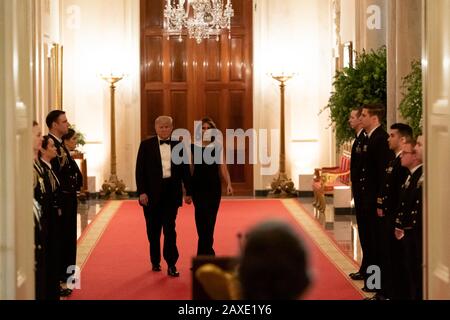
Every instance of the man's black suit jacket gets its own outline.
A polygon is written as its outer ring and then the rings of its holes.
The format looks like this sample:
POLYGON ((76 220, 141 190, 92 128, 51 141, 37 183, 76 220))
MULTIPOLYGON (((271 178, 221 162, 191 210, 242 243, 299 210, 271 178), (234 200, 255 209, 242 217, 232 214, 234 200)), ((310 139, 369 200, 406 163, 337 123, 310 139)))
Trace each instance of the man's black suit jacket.
MULTIPOLYGON (((163 177, 162 163, 158 137, 155 136, 141 142, 138 153, 136 167, 136 182, 138 195, 147 194, 149 201, 149 206, 157 205, 161 198, 162 191, 163 177)), ((191 197, 191 178, 189 164, 175 164, 172 158, 171 167, 171 182, 170 199, 177 207, 181 206, 183 197, 182 181, 186 190, 186 195, 191 197)), ((171 150, 180 142, 171 141, 171 150)))

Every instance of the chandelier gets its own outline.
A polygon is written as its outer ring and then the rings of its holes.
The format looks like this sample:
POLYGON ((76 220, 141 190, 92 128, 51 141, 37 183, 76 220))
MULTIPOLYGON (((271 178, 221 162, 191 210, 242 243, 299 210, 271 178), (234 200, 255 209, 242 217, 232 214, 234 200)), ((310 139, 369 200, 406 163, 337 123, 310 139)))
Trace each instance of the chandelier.
POLYGON ((231 0, 228 0, 224 7, 224 0, 168 0, 164 10, 165 28, 168 33, 177 35, 181 38, 183 28, 187 29, 190 38, 195 38, 199 45, 203 39, 207 39, 212 36, 215 36, 218 42, 220 34, 225 27, 230 33, 231 25, 231 18, 235 15, 232 7, 231 0))

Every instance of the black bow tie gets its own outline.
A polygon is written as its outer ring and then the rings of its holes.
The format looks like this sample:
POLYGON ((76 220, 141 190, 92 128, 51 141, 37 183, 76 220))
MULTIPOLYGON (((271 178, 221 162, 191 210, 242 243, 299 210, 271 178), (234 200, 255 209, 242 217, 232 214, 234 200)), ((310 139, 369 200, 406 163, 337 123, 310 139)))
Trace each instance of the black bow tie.
POLYGON ((170 146, 170 140, 160 140, 160 145, 166 144, 170 146))

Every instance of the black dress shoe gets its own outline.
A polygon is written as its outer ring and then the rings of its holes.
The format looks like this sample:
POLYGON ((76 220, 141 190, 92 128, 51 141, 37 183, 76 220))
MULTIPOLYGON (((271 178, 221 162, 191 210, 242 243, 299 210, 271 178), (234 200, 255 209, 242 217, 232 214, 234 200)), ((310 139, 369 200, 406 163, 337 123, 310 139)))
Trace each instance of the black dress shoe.
POLYGON ((175 277, 179 277, 180 273, 177 270, 175 266, 173 266, 168 268, 168 276, 175 277))
POLYGON ((365 292, 371 293, 375 293, 379 291, 376 289, 369 289, 368 287, 364 286, 361 290, 365 292))
POLYGON ((377 292, 372 298, 372 300, 379 300, 383 301, 385 300, 389 300, 388 298, 381 293, 379 292, 377 292))
POLYGON ((158 263, 158 265, 152 265, 152 271, 157 272, 158 272, 162 271, 161 267, 158 263))
POLYGON ((354 273, 350 273, 349 276, 352 280, 364 280, 364 277, 362 273, 358 272, 354 273))
POLYGON ((66 297, 71 295, 72 294, 72 290, 67 288, 60 288, 60 296, 62 297, 66 297))

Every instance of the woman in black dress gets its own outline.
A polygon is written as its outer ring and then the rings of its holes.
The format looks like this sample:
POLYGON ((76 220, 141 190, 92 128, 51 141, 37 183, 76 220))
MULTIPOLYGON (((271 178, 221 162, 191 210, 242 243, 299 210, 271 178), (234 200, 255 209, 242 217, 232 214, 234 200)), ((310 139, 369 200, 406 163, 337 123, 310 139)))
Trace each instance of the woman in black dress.
POLYGON ((211 137, 211 129, 217 129, 215 124, 211 118, 206 117, 202 119, 202 145, 192 144, 193 166, 193 201, 195 208, 195 219, 198 238, 198 244, 197 255, 210 255, 214 256, 215 252, 213 248, 215 223, 221 199, 221 175, 227 185, 227 195, 233 195, 230 176, 223 155, 223 148, 222 144, 211 137))

